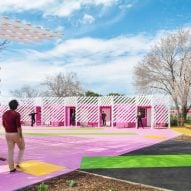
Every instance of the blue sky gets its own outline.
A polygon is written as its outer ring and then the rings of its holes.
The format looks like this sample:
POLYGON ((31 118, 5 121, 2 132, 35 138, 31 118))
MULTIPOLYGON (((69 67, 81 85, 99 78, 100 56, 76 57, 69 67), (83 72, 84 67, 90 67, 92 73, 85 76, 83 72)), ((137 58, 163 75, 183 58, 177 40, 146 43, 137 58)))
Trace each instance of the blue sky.
POLYGON ((134 66, 138 64, 146 53, 150 50, 151 46, 157 43, 160 38, 181 28, 190 28, 191 24, 191 0, 34 0, 30 4, 28 0, 5 0, 0 2, 0 16, 7 16, 12 20, 18 19, 25 23, 31 23, 32 25, 39 26, 63 33, 62 38, 49 40, 30 44, 10 42, 5 50, 0 53, 1 71, 1 92, 2 96, 8 96, 10 90, 17 89, 27 84, 34 86, 43 81, 47 75, 53 75, 60 72, 66 73, 71 72, 77 73, 79 79, 86 90, 90 90, 105 95, 111 92, 116 92, 131 95, 137 93, 133 85, 133 72, 134 66))

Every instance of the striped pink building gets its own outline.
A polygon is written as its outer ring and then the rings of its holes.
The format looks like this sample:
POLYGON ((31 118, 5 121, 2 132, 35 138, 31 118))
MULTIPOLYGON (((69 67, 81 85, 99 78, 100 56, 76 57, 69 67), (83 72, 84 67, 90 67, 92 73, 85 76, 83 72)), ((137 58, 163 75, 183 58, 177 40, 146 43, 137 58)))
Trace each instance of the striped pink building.
MULTIPOLYGON (((21 118, 23 125, 30 125, 30 118, 29 114, 33 109, 37 113, 36 118, 36 126, 63 126, 67 127, 71 126, 82 127, 102 127, 103 123, 101 117, 102 112, 106 113, 106 127, 137 128, 137 114, 140 110, 142 114, 142 120, 144 127, 153 128, 164 127, 166 128, 170 127, 170 101, 168 97, 163 95, 158 96, 154 95, 142 96, 112 96, 90 97, 83 96, 79 97, 62 97, 64 98, 56 97, 44 97, 21 99, 17 99, 20 103, 18 110, 21 114, 21 118)), ((0 120, 3 112, 8 109, 8 102, 13 98, 1 98, 0 113, 0 120)))

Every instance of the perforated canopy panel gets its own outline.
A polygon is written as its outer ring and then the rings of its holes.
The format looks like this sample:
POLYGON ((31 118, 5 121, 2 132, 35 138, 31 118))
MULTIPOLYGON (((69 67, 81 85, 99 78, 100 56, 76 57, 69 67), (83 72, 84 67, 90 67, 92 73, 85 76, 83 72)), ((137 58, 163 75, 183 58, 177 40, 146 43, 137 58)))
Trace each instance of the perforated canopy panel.
POLYGON ((27 24, 23 23, 19 20, 11 20, 7 17, 0 17, 0 39, 4 39, 5 40, 22 42, 27 43, 35 42, 45 40, 56 38, 58 38, 62 36, 62 34, 58 32, 53 32, 48 29, 47 29, 40 27, 32 26, 31 24, 27 24))

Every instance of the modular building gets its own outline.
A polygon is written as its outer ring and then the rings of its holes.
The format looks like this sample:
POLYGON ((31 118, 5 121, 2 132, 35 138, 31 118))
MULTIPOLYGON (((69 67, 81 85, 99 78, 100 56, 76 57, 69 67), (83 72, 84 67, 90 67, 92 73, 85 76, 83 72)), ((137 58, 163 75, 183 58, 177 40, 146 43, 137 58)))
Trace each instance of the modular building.
MULTIPOLYGON (((22 124, 28 126, 30 125, 30 114, 33 109, 36 113, 36 126, 50 126, 54 127, 61 126, 70 127, 68 126, 79 127, 102 127, 103 125, 101 115, 103 111, 106 115, 106 127, 133 128, 137 128, 137 114, 139 110, 142 115, 143 126, 149 128, 156 128, 161 127, 170 128, 170 102, 168 96, 162 95, 143 95, 141 96, 105 96, 93 97, 89 96, 71 97, 41 97, 35 98, 17 99, 19 103, 18 111, 20 112, 22 124)), ((1 98, 0 113, 0 118, 2 122, 2 113, 8 109, 8 102, 13 98, 1 98)))

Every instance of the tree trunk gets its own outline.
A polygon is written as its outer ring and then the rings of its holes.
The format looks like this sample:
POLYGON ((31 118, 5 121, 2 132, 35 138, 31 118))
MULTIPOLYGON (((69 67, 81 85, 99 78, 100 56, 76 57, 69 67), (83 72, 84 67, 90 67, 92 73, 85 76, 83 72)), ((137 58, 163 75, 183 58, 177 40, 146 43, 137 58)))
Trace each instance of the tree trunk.
POLYGON ((188 112, 190 110, 185 106, 181 107, 183 108, 182 111, 183 125, 184 127, 184 122, 186 121, 188 112))
POLYGON ((181 118, 181 112, 179 108, 179 106, 176 100, 174 100, 177 112, 177 126, 183 126, 181 125, 182 123, 181 124, 182 119, 181 121, 182 116, 181 118))
POLYGON ((181 126, 181 113, 178 106, 177 108, 176 106, 177 114, 177 126, 181 126))
POLYGON ((178 126, 182 126, 182 116, 179 110, 177 113, 177 124, 178 126))
POLYGON ((182 108, 180 111, 178 106, 177 108, 176 106, 177 112, 177 120, 178 126, 179 126, 183 127, 185 122, 187 118, 187 116, 188 110, 186 106, 182 106, 182 108))

